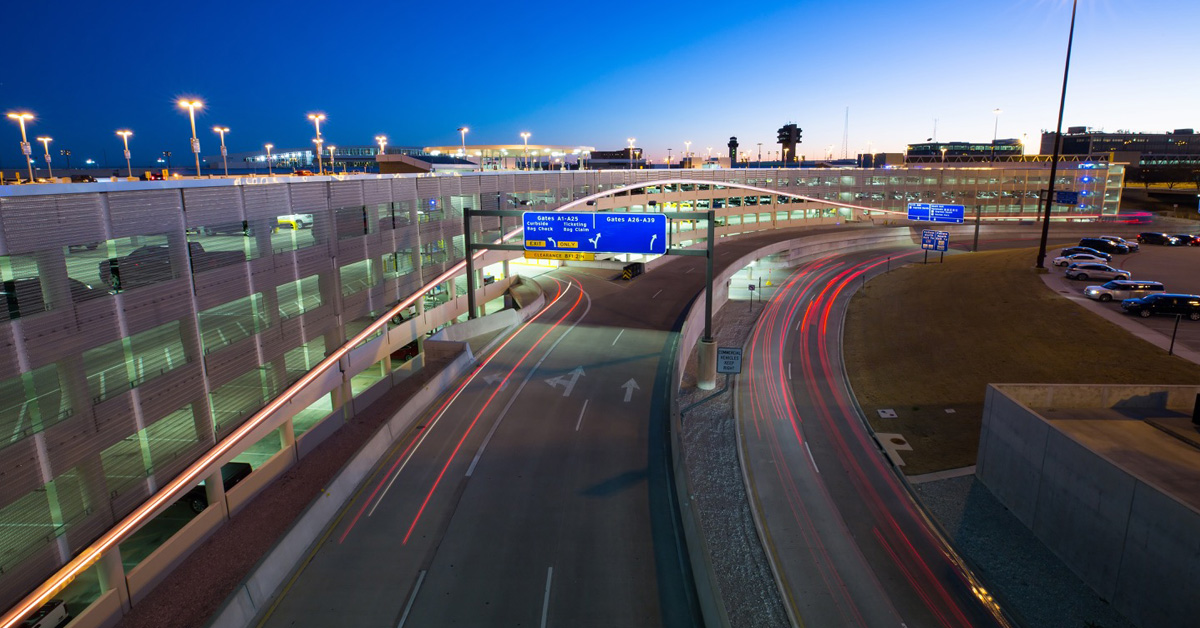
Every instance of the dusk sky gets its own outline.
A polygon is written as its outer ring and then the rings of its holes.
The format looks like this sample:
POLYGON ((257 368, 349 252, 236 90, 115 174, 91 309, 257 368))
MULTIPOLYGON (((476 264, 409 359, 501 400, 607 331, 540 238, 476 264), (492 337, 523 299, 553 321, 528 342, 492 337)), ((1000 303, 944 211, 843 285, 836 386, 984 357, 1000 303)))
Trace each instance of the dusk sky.
MULTIPOLYGON (((1000 138, 1027 136, 1035 148, 1041 131, 1055 126, 1071 7, 1067 0, 957 1, 952 0, 801 2, 636 2, 612 0, 605 2, 393 2, 13 3, 4 10, 0 49, 6 62, 0 76, 0 110, 34 112, 28 134, 53 136, 52 154, 70 147, 74 166, 89 158, 120 162, 119 128, 131 128, 134 163, 148 164, 164 150, 173 150, 176 163, 186 163, 190 133, 186 112, 174 104, 180 96, 194 96, 207 103, 196 123, 205 156, 218 152, 214 124, 232 128, 226 140, 231 151, 310 146, 313 130, 306 113, 324 111, 323 136, 337 145, 369 144, 385 133, 393 146, 456 145, 460 125, 470 127, 467 144, 521 143, 520 131, 532 132, 530 142, 618 149, 632 136, 655 159, 682 152, 685 139, 699 155, 722 152, 730 136, 737 136, 744 150, 776 150, 775 129, 790 121, 804 128, 801 155, 823 158, 830 144, 840 157, 845 116, 849 106, 849 153, 895 151, 935 135, 940 140, 991 141, 998 107, 1000 138)), ((1155 132, 1198 126, 1200 40, 1194 34, 1200 7, 1195 0, 1140 2, 1080 0, 1064 125, 1155 132)), ((20 164, 18 127, 6 118, 0 128, 0 167, 20 164)))

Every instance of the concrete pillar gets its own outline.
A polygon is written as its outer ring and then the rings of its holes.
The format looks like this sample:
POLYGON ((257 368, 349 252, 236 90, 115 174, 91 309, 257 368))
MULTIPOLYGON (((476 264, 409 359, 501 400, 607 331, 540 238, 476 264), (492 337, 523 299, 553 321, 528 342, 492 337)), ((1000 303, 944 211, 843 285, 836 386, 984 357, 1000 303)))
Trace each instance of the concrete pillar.
POLYGON ((698 358, 697 379, 697 387, 702 390, 711 390, 715 388, 716 378, 716 359, 717 349, 715 340, 706 340, 702 339, 698 342, 697 351, 698 358))
POLYGON ((96 566, 99 584, 102 592, 107 592, 115 589, 118 593, 122 608, 125 612, 130 609, 130 596, 118 544, 103 554, 96 566))
POLYGON ((292 448, 293 458, 298 460, 298 449, 294 447, 296 440, 293 418, 289 418, 281 424, 279 431, 281 449, 285 449, 292 448))
POLYGON ((218 504, 227 519, 229 515, 227 505, 225 499, 225 491, 221 471, 219 468, 205 478, 205 492, 209 507, 218 504))

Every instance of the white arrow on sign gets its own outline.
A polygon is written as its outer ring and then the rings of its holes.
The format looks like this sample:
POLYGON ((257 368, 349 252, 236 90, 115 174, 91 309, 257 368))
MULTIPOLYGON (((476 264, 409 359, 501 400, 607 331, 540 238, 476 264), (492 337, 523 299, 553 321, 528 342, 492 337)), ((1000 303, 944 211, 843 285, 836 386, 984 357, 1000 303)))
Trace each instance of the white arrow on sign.
POLYGON ((569 377, 563 376, 558 376, 544 380, 553 388, 563 383, 564 391, 562 396, 566 397, 570 395, 579 377, 585 375, 585 373, 581 366, 575 369, 571 372, 569 377))
POLYGON ((624 383, 621 387, 625 389, 624 402, 630 402, 632 397, 633 391, 641 389, 633 378, 624 383))

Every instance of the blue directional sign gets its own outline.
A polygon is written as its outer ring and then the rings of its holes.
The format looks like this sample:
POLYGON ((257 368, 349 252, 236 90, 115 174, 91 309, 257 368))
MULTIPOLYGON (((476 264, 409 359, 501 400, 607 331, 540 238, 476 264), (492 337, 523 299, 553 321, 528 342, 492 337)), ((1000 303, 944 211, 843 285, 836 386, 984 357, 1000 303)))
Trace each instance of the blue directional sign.
POLYGON ((667 217, 662 214, 619 213, 609 212, 523 212, 524 249, 533 250, 650 254, 662 254, 666 253, 667 217))
POLYGON ((927 229, 922 231, 922 249, 927 250, 942 251, 946 251, 948 247, 950 233, 946 231, 929 230, 927 229))
POLYGON ((1056 190, 1055 195, 1054 202, 1058 204, 1067 204, 1074 205, 1078 204, 1079 198, 1079 192, 1056 190))
POLYGON ((950 205, 931 203, 908 203, 908 219, 913 220, 939 222, 964 223, 964 205, 950 205))

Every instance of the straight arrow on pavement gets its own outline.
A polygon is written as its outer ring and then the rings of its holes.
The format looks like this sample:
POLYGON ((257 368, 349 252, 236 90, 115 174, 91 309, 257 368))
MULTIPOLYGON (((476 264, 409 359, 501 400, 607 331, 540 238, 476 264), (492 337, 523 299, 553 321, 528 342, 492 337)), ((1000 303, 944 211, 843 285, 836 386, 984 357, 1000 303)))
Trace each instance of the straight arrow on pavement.
POLYGON ((641 389, 632 377, 620 387, 625 388, 624 402, 630 402, 632 397, 633 391, 641 389))

